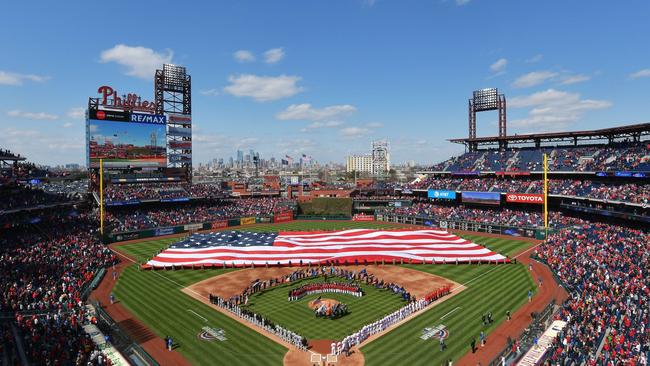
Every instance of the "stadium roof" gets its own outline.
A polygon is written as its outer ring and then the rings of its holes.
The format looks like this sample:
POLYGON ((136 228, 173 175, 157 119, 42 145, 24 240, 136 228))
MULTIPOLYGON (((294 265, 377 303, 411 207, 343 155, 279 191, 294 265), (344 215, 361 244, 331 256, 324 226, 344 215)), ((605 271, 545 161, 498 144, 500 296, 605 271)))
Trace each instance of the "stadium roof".
POLYGON ((630 138, 634 141, 639 141, 642 136, 650 135, 650 123, 637 124, 603 129, 567 132, 560 132, 514 135, 500 137, 496 136, 488 137, 467 138, 449 139, 448 141, 455 143, 460 143, 468 145, 494 145, 505 142, 507 144, 523 144, 534 143, 537 147, 543 142, 548 142, 569 141, 575 143, 582 140, 607 140, 610 142, 615 139, 630 138))

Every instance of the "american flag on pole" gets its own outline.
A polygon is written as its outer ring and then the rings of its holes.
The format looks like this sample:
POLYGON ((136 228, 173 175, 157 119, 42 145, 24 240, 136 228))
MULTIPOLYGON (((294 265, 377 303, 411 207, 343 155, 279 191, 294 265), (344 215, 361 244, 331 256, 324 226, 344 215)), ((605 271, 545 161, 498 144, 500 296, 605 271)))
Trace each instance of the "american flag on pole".
POLYGON ((425 263, 484 262, 505 262, 507 258, 480 245, 444 231, 427 229, 417 230, 382 230, 355 229, 339 231, 294 232, 267 233, 226 231, 208 233, 197 233, 182 241, 174 244, 147 262, 146 268, 157 267, 202 265, 213 266, 287 265, 336 263, 340 264, 368 263, 376 261, 414 263, 425 263))

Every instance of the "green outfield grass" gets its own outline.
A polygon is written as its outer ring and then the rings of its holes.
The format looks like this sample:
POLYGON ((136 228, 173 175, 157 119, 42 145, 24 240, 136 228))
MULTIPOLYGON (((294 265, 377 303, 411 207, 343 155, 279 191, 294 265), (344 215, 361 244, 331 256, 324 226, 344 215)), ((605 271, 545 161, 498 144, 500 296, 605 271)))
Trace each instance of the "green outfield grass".
MULTIPOLYGON (((227 364, 232 365, 281 365, 285 348, 182 293, 181 289, 196 282, 224 273, 223 269, 163 271, 142 271, 133 265, 126 268, 118 280, 114 293, 119 301, 161 338, 170 335, 180 344, 179 350, 192 364, 201 365, 227 364), (196 337, 204 325, 225 329, 227 341, 204 342, 196 337)), ((362 348, 368 365, 402 364, 431 365, 450 358, 457 359, 468 350, 470 337, 477 336, 481 328, 480 314, 492 310, 496 321, 487 331, 491 330, 503 319, 506 310, 515 310, 526 301, 527 290, 535 288, 532 278, 522 265, 449 265, 443 266, 413 265, 408 267, 442 276, 460 283, 470 282, 462 293, 362 348), (418 340, 423 327, 444 323, 450 330, 449 347, 443 354, 438 349, 436 342, 418 340), (453 310, 442 322, 439 318, 453 310)), ((400 224, 382 223, 316 221, 312 222, 292 222, 281 224, 262 224, 237 228, 249 231, 282 231, 337 230, 356 228, 400 228, 400 224)), ((118 250, 143 263, 178 238, 165 238, 146 241, 119 246, 118 250)), ((505 255, 513 255, 530 245, 518 240, 487 238, 476 235, 462 235, 505 255)), ((346 317, 336 320, 318 319, 333 324, 334 330, 349 333, 359 327, 355 324, 346 324, 346 317)), ((277 291, 280 296, 286 305, 286 291, 277 291)), ((349 304, 353 302, 346 297, 339 299, 349 304)), ((386 294, 387 298, 399 300, 395 295, 386 294)), ((306 312, 312 313, 305 304, 306 312)))
POLYGON ((288 302, 287 297, 288 291, 307 283, 316 282, 323 282, 322 277, 314 280, 307 280, 278 287, 256 294, 249 298, 249 309, 309 339, 340 339, 365 325, 381 318, 407 304, 402 298, 386 290, 379 290, 371 286, 361 285, 364 292, 364 297, 356 297, 348 295, 332 293, 326 293, 319 295, 310 295, 296 301, 288 302), (317 318, 314 314, 313 310, 309 308, 308 303, 319 296, 348 304, 349 314, 337 319, 317 318))
MULTIPOLYGON (((426 266, 410 265, 409 267, 445 277, 461 284, 466 284, 466 289, 459 294, 417 317, 382 337, 361 348, 368 365, 406 364, 411 365, 438 365, 449 359, 456 360, 469 351, 469 345, 473 336, 477 340, 482 329, 488 334, 488 343, 490 338, 489 333, 504 320, 506 311, 514 312, 527 301, 527 294, 529 290, 537 291, 534 281, 524 266, 518 263, 510 265, 476 265, 426 266), (446 351, 440 352, 438 340, 420 340, 424 327, 432 327, 443 323, 449 331, 446 351), (483 328, 481 316, 489 311, 493 312, 494 324, 483 328)), ((511 256, 529 247, 531 243, 515 240, 484 237, 477 235, 461 235, 468 239, 481 244, 505 255, 511 256)))

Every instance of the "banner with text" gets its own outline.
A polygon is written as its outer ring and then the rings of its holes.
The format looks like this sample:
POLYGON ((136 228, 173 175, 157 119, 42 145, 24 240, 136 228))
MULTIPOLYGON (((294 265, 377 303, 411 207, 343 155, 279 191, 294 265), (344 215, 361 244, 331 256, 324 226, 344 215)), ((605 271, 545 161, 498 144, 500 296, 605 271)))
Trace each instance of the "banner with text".
POLYGON ((439 190, 429 189, 428 192, 428 198, 441 199, 447 199, 452 200, 456 199, 456 193, 455 191, 445 190, 439 190))
POLYGON ((293 220, 293 212, 291 211, 286 211, 288 212, 283 212, 275 214, 273 222, 276 223, 291 221, 293 220))
POLYGON ((357 214, 356 213, 353 217, 353 221, 374 221, 374 219, 375 219, 373 215, 357 214))
POLYGON ((228 227, 228 222, 226 221, 219 221, 211 223, 211 229, 216 229, 228 227))
POLYGON ((544 198, 543 194, 537 194, 515 193, 506 193, 506 201, 512 203, 522 203, 543 204, 544 202, 544 198))
POLYGON ((244 217, 240 219, 240 225, 246 225, 255 224, 256 222, 256 218, 254 217, 244 217))

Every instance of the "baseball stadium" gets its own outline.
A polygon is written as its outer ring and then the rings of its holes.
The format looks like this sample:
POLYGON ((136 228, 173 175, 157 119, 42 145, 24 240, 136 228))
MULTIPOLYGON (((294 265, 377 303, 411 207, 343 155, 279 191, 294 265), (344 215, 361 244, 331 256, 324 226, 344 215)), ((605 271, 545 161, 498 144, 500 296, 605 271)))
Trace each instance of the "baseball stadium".
MULTIPOLYGON (((137 365, 284 365, 288 366, 435 365, 567 365, 647 366, 650 344, 650 122, 613 123, 604 128, 511 133, 507 100, 522 104, 521 97, 507 98, 504 87, 469 90, 455 97, 468 109, 460 110, 466 137, 444 136, 445 144, 464 151, 434 164, 411 166, 400 175, 390 166, 388 141, 373 141, 371 154, 354 157, 366 161, 372 172, 359 177, 359 170, 320 165, 310 156, 265 160, 252 150, 217 172, 196 163, 199 150, 206 145, 196 117, 202 105, 193 101, 192 68, 164 60, 138 81, 153 79, 153 97, 123 90, 121 78, 109 78, 115 87, 84 80, 83 116, 85 132, 83 168, 60 170, 37 163, 47 158, 23 152, 20 144, 0 146, 0 365, 137 365), (491 124, 477 121, 486 114, 497 119, 491 124), (497 133, 478 135, 483 126, 497 133)), ((274 65, 278 53, 270 52, 264 63, 274 65)), ((241 63, 263 62, 239 53, 241 63)), ((322 128, 327 119, 317 117, 313 128, 322 128)), ((19 82, 37 82, 34 75, 19 82)), ((486 82, 501 85, 496 76, 486 82)))

